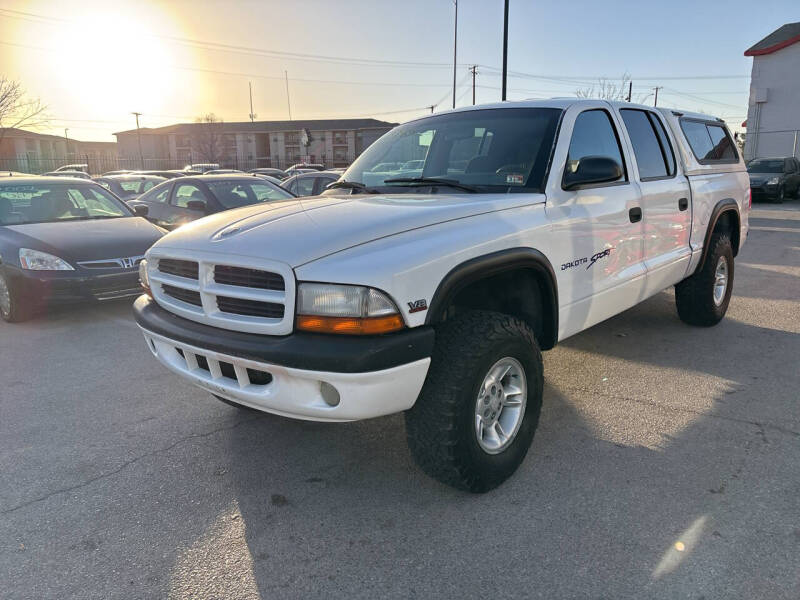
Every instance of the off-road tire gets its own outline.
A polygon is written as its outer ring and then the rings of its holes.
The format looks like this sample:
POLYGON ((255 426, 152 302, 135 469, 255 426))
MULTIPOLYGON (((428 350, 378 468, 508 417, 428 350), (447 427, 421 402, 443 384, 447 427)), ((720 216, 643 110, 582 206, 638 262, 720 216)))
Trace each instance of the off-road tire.
POLYGON ((729 236, 725 233, 714 233, 711 238, 708 255, 702 268, 675 286, 675 295, 678 314, 681 320, 690 325, 706 327, 716 325, 725 316, 731 297, 734 279, 734 261, 732 247, 729 236), (714 304, 713 293, 715 282, 715 270, 721 256, 727 261, 728 273, 727 289, 720 305, 714 304))
POLYGON ((2 304, 0 304, 0 318, 5 321, 11 323, 18 323, 29 319, 32 313, 29 306, 24 305, 12 286, 4 275, 0 273, 0 286, 5 286, 9 293, 10 303, 8 310, 3 310, 2 304))
POLYGON ((462 490, 479 493, 488 491, 499 485, 512 475, 522 462, 531 444, 539 420, 543 390, 543 368, 540 350, 532 330, 521 320, 507 315, 485 311, 473 311, 436 326, 436 342, 427 378, 414 407, 405 413, 408 444, 413 457, 422 470, 436 480, 462 490), (524 415, 516 436, 507 448, 496 454, 489 454, 479 446, 475 429, 475 404, 484 378, 495 363, 504 357, 512 357, 521 363, 527 382, 527 400, 524 415))

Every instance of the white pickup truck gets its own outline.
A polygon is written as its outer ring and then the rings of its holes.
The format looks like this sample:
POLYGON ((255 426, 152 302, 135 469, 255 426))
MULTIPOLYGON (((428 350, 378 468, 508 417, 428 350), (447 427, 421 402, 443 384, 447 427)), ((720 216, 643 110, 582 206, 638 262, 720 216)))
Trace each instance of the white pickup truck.
POLYGON ((507 479, 524 459, 537 426, 544 391, 541 351, 674 285, 678 316, 692 325, 711 326, 724 317, 731 297, 735 257, 747 237, 750 191, 745 165, 722 120, 704 115, 600 100, 557 99, 477 106, 431 115, 397 127, 370 146, 322 196, 250 206, 207 217, 167 234, 150 249, 139 273, 147 294, 137 299, 133 310, 152 354, 173 372, 229 403, 289 417, 334 422, 369 418, 404 411, 410 449, 421 469, 442 482, 473 492, 485 492, 507 479))

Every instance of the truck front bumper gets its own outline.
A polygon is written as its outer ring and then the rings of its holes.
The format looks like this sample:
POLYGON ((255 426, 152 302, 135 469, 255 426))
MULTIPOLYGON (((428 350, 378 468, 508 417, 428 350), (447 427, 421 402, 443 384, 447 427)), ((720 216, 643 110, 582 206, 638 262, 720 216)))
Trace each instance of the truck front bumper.
POLYGON ((171 371, 211 393, 258 410, 300 419, 341 422, 377 417, 407 410, 413 406, 425 380, 430 362, 434 333, 430 327, 421 327, 383 336, 355 337, 298 333, 285 336, 271 336, 228 331, 189 321, 167 311, 143 295, 134 304, 134 315, 152 354, 171 371))

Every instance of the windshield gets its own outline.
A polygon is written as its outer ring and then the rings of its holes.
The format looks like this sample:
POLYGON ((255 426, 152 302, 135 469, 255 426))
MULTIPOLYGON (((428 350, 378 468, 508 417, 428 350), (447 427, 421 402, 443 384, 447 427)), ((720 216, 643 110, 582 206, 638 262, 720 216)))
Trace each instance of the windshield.
POLYGON ((292 194, 281 188, 262 179, 251 182, 233 181, 207 181, 206 184, 223 207, 227 209, 250 205, 261 202, 293 198, 292 194))
POLYGON ((342 180, 364 184, 370 188, 391 187, 393 192, 398 191, 399 185, 387 180, 403 178, 439 178, 474 187, 480 192, 537 191, 542 190, 561 110, 548 108, 504 108, 458 112, 425 118, 399 126, 382 137, 368 148, 342 176, 342 180))
POLYGON ((12 225, 33 223, 127 217, 133 216, 129 210, 101 187, 92 183, 70 183, 60 184, 53 183, 37 184, 0 185, 0 225, 12 225))
POLYGON ((784 162, 781 158, 777 160, 755 160, 750 163, 747 168, 747 171, 753 173, 782 173, 784 170, 784 162))

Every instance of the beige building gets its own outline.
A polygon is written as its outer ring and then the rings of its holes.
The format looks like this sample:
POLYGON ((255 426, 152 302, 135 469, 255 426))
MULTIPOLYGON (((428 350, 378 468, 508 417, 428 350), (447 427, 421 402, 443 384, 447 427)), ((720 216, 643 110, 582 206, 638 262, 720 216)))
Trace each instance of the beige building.
POLYGON ((373 119, 265 121, 224 123, 186 123, 157 128, 140 128, 116 133, 121 166, 156 168, 179 168, 192 163, 217 163, 226 168, 285 167, 298 162, 321 163, 329 167, 346 166, 367 147, 386 132, 393 128, 395 124, 373 119))

